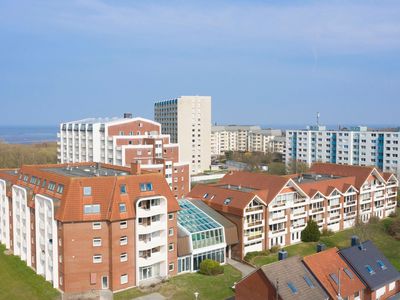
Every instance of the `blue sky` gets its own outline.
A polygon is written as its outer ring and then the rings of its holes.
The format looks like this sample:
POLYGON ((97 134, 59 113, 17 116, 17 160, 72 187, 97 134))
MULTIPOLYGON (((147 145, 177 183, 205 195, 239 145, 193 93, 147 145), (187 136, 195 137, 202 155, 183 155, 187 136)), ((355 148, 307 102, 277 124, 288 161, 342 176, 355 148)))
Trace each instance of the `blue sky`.
POLYGON ((0 0, 0 125, 50 125, 69 120, 92 116, 117 116, 127 111, 139 116, 152 118, 154 101, 184 95, 211 95, 213 99, 213 122, 260 124, 275 126, 286 124, 301 125, 315 122, 315 114, 319 110, 323 124, 377 124, 400 125, 400 1, 367 1, 206 1, 40 0, 0 0))

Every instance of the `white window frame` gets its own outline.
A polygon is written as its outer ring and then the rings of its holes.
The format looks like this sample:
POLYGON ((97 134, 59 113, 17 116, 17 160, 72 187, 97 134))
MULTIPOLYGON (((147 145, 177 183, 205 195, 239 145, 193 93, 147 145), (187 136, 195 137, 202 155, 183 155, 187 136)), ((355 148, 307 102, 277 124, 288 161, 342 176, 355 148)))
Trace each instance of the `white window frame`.
POLYGON ((101 227, 101 222, 92 222, 92 228, 93 230, 97 230, 101 229, 102 225, 101 227))
POLYGON ((127 284, 128 282, 128 274, 124 274, 120 276, 120 282, 121 286, 123 284, 127 284))
POLYGON ((98 237, 94 238, 93 237, 92 245, 93 243, 93 247, 101 247, 102 245, 102 239, 98 237))
POLYGON ((169 236, 173 236, 174 234, 174 228, 172 227, 168 229, 170 230, 168 232, 169 236))
POLYGON ((129 244, 128 243, 128 237, 127 236, 124 236, 120 237, 120 244, 121 246, 129 244))
POLYGON ((168 267, 169 272, 173 272, 174 270, 174 268, 175 266, 173 262, 169 264, 168 267), (172 270, 171 268, 172 265, 172 270))
POLYGON ((169 243, 168 246, 168 251, 170 252, 174 250, 174 243, 169 243))
POLYGON ((126 229, 128 224, 129 223, 125 220, 126 221, 120 221, 120 229, 126 229))
POLYGON ((120 256, 120 262, 127 262, 128 260, 128 253, 124 252, 125 253, 121 253, 120 256))
POLYGON ((173 213, 169 213, 168 216, 168 220, 173 220, 174 218, 174 217, 173 213))
POLYGON ((102 263, 102 255, 100 254, 95 254, 97 255, 93 255, 93 259, 92 259, 94 264, 98 264, 102 263))

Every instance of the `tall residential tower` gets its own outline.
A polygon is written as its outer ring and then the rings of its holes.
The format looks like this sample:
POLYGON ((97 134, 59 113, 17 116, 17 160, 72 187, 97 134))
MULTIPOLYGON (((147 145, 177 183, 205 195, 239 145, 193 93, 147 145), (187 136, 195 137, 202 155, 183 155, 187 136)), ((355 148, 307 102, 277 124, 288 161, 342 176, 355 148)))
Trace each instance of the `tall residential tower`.
POLYGON ((191 174, 196 174, 208 169, 211 162, 211 96, 182 96, 175 99, 156 102, 154 108, 154 119, 161 124, 163 134, 169 134, 171 137, 171 143, 179 143, 181 160, 191 162, 191 174))

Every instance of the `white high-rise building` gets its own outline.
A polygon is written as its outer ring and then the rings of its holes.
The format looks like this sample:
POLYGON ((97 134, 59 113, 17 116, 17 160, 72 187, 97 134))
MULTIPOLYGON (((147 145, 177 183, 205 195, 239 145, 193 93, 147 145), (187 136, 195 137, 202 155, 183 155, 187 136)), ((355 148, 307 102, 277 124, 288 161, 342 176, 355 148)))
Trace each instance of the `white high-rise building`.
POLYGON ((182 160, 190 162, 191 168, 191 174, 196 174, 209 169, 211 162, 211 96, 182 96, 175 99, 156 102, 154 108, 154 119, 161 124, 163 134, 169 134, 173 143, 178 143, 180 148, 180 155, 182 160))
POLYGON ((311 126, 306 130, 288 130, 286 133, 286 164, 293 160, 298 160, 310 164, 314 162, 327 162, 339 164, 367 166, 375 166, 379 169, 385 172, 391 172, 400 177, 400 150, 399 152, 400 133, 400 129, 374 130, 370 130, 366 127, 362 126, 339 130, 326 130, 326 126, 311 126))
POLYGON ((212 126, 211 133, 211 155, 219 155, 223 154, 227 151, 233 151, 268 152, 279 152, 284 154, 283 148, 282 148, 284 141, 282 141, 282 131, 278 129, 263 129, 259 126, 233 125, 228 125, 224 126, 212 126))

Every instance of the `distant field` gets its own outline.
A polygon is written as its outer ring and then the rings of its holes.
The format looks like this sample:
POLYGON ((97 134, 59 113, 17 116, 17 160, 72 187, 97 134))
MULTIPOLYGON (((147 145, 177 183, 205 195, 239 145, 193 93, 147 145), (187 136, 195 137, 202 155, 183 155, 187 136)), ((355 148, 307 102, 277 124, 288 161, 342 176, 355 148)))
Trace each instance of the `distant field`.
POLYGON ((52 288, 51 283, 47 282, 43 277, 36 274, 33 270, 26 266, 26 263, 20 260, 20 258, 12 255, 8 256, 4 254, 5 249, 4 245, 0 245, 0 299, 9 300, 19 300, 24 299, 35 300, 60 299, 60 293, 56 290, 52 288))
POLYGON ((54 142, 49 143, 33 144, 8 144, 0 142, 0 168, 14 168, 19 167, 24 164, 44 164, 57 163, 57 144, 54 142))

